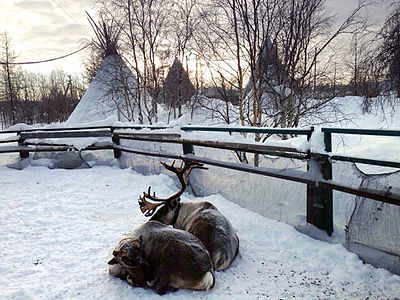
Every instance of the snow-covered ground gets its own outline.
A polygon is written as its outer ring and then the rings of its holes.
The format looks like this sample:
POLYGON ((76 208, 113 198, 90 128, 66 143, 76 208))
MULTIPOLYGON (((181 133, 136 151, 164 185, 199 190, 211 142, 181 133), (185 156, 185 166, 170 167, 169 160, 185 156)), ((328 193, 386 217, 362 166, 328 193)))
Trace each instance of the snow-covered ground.
MULTIPOLYGON (((128 169, 105 167, 69 170, 57 169, 52 170, 42 167, 28 167, 21 171, 10 169, 3 166, 0 170, 1 202, 0 219, 0 299, 151 299, 160 298, 153 291, 129 286, 126 282, 110 277, 107 272, 107 262, 115 245, 123 234, 146 221, 137 207, 137 196, 150 185, 160 196, 169 194, 177 190, 172 179, 164 175, 142 176, 128 169)), ((182 201, 209 201, 216 205, 231 221, 240 239, 240 255, 228 270, 216 273, 216 286, 208 292, 196 292, 184 290, 167 294, 164 299, 187 299, 191 297, 202 299, 299 299, 400 299, 400 277, 362 262, 353 254, 340 245, 314 240, 298 232, 289 225, 266 218, 232 203, 217 194, 204 198, 195 198, 185 193, 182 201)))

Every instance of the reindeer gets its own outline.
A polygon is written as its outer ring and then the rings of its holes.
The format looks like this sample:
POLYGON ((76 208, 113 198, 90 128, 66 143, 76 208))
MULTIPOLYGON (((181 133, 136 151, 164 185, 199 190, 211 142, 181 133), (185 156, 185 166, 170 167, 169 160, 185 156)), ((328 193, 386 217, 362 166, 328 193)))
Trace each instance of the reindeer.
POLYGON ((230 222, 215 206, 208 202, 196 202, 181 203, 180 198, 187 186, 189 175, 192 169, 207 169, 200 163, 184 160, 180 168, 174 167, 175 160, 171 165, 161 162, 166 169, 176 174, 180 182, 181 186, 180 190, 176 193, 167 198, 159 198, 151 194, 151 186, 139 198, 139 205, 142 212, 147 217, 152 216, 150 220, 158 221, 176 228, 184 230, 196 236, 204 245, 209 252, 215 270, 219 271, 227 268, 234 259, 238 253, 239 245, 239 240, 230 222), (147 199, 157 202, 156 203, 147 201, 147 199), (154 213, 159 206, 161 207, 154 213))
POLYGON ((160 295, 165 294, 167 290, 175 290, 180 288, 196 290, 209 290, 214 286, 215 280, 212 263, 208 252, 202 243, 193 235, 185 231, 172 228, 156 221, 149 221, 130 233, 120 241, 113 252, 113 258, 109 262, 110 266, 109 273, 114 276, 127 280, 132 286, 151 287, 160 295))

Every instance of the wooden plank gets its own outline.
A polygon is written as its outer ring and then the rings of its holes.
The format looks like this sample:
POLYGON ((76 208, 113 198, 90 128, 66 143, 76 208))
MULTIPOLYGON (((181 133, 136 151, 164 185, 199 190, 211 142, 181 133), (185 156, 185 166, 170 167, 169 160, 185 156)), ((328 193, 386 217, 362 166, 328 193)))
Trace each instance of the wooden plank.
POLYGON ((118 137, 122 139, 145 141, 156 142, 175 143, 182 144, 190 144, 194 146, 198 146, 205 147, 222 149, 236 151, 240 151, 275 156, 279 156, 288 158, 301 159, 305 159, 308 157, 308 153, 300 151, 294 148, 277 146, 263 145, 252 144, 231 142, 208 141, 185 139, 180 139, 176 136, 169 134, 154 134, 148 133, 143 135, 129 134, 124 134, 122 135, 118 134, 118 137))
POLYGON ((382 191, 368 188, 360 187, 355 188, 334 182, 328 181, 318 183, 325 187, 338 191, 351 194, 358 196, 367 198, 395 205, 400 206, 400 194, 395 194, 389 191, 382 191))
POLYGON ((110 129, 110 126, 88 126, 86 127, 74 127, 64 128, 66 127, 58 128, 34 128, 22 130, 6 130, 0 131, 0 134, 14 133, 29 132, 33 132, 42 131, 46 132, 59 131, 70 131, 83 130, 102 129, 110 129))
POLYGON ((121 146, 114 145, 114 149, 117 149, 123 152, 126 152, 140 155, 156 157, 168 158, 175 159, 181 159, 181 157, 183 156, 174 154, 166 153, 160 153, 145 151, 136 150, 121 146))
MULTIPOLYGON (((10 146, 0 147, 0 153, 14 153, 23 151, 30 152, 51 152, 68 151, 72 151, 70 150, 76 151, 73 146, 69 146, 67 145, 65 146, 42 146, 38 147, 18 146, 10 146)), ((81 151, 100 150, 112 150, 114 146, 110 145, 93 145, 82 149, 81 151)))
POLYGON ((15 137, 8 139, 4 139, 0 140, 0 143, 7 143, 18 142, 19 140, 19 138, 15 137))
MULTIPOLYGON (((64 146, 71 148, 72 148, 78 151, 73 145, 63 144, 55 143, 37 142, 24 142, 24 145, 28 146, 45 147, 64 146)), ((92 147, 108 147, 108 149, 113 149, 113 143, 111 142, 99 142, 101 143, 96 143, 91 145, 85 148, 92 147)))
POLYGON ((129 126, 93 126, 75 127, 71 127, 65 128, 67 127, 55 128, 33 128, 22 130, 6 130, 0 131, 0 134, 14 133, 29 132, 43 131, 47 132, 58 131, 69 131, 86 130, 107 129, 113 130, 118 128, 119 129, 131 129, 138 130, 147 128, 152 130, 159 129, 166 129, 169 127, 164 126, 142 125, 133 125, 129 126))
POLYGON ((400 195, 391 192, 365 188, 356 188, 337 183, 330 180, 321 179, 317 182, 306 172, 295 170, 280 170, 268 168, 264 168, 256 167, 244 164, 231 163, 210 159, 189 154, 187 155, 177 155, 169 153, 158 153, 146 151, 140 151, 119 146, 116 147, 122 151, 140 155, 177 159, 183 159, 200 162, 209 165, 231 169, 270 177, 308 184, 312 184, 318 186, 322 186, 331 189, 364 197, 395 205, 400 206, 400 195))
POLYGON ((200 131, 223 132, 232 132, 255 133, 259 133, 282 134, 286 134, 307 135, 310 133, 310 129, 286 128, 279 128, 257 127, 247 127, 243 126, 237 127, 228 127, 206 126, 183 126, 180 130, 189 131, 200 131))
POLYGON ((395 205, 400 206, 400 194, 395 194, 389 191, 383 191, 367 188, 356 188, 342 184, 329 180, 322 179, 317 182, 306 173, 308 172, 297 171, 299 172, 293 172, 293 170, 280 170, 255 167, 243 164, 238 164, 223 162, 206 158, 202 158, 192 155, 188 155, 181 158, 200 162, 206 164, 252 173, 286 180, 321 186, 331 189, 359 196, 368 198, 395 205))
POLYGON ((400 168, 400 162, 387 161, 383 160, 379 160, 371 159, 356 157, 352 157, 337 155, 334 155, 330 156, 330 159, 334 160, 347 162, 360 163, 378 166, 391 167, 396 168, 400 168))
POLYGON ((295 153, 308 154, 306 153, 290 147, 277 146, 267 145, 253 144, 233 142, 206 141, 198 140, 182 139, 182 142, 192 144, 196 146, 200 146, 217 148, 249 152, 260 152, 261 155, 263 151, 272 151, 291 152, 295 153))
POLYGON ((57 146, 58 147, 48 147, 40 148, 24 146, 6 146, 4 147, 0 147, 0 153, 8 153, 19 152, 23 151, 30 152, 51 151, 65 151, 71 148, 66 146, 61 147, 57 146))
POLYGON ((380 160, 365 158, 349 156, 338 155, 332 154, 334 155, 315 153, 311 153, 311 157, 318 158, 327 159, 346 162, 359 163, 378 166, 397 168, 400 168, 400 162, 389 161, 385 160, 380 160))
POLYGON ((153 132, 136 132, 118 131, 114 131, 112 134, 117 135, 121 138, 127 137, 138 138, 159 139, 163 138, 168 139, 168 138, 173 139, 178 139, 182 136, 181 135, 177 133, 173 133, 153 132))
POLYGON ((326 133, 345 134, 369 135, 380 136, 395 136, 399 137, 400 135, 400 130, 395 130, 375 129, 364 129, 356 128, 358 129, 346 128, 321 128, 322 132, 326 133))
POLYGON ((111 132, 108 130, 98 130, 96 131, 71 131, 49 132, 41 132, 43 131, 35 132, 21 132, 20 134, 20 138, 25 140, 28 139, 54 138, 67 138, 88 137, 111 137, 111 132))
POLYGON ((111 130, 115 131, 117 129, 126 129, 139 130, 144 129, 157 130, 161 130, 171 128, 166 126, 148 125, 133 125, 131 126, 113 126, 112 125, 111 130))

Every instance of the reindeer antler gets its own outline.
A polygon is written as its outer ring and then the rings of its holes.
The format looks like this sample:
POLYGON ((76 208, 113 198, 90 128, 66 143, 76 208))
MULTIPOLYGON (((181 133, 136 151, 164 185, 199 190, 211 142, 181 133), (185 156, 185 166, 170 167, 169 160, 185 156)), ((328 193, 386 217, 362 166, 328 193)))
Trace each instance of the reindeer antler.
POLYGON ((195 168, 200 169, 208 169, 202 163, 186 160, 184 160, 179 168, 174 167, 175 161, 170 165, 166 163, 162 162, 161 163, 166 169, 176 174, 181 184, 180 190, 176 193, 167 198, 160 198, 156 197, 154 191, 152 196, 151 193, 151 186, 149 186, 147 193, 143 191, 143 196, 139 196, 138 202, 141 210, 143 214, 147 217, 153 215, 155 211, 158 207, 171 200, 180 197, 183 193, 187 186, 188 181, 190 172, 195 168), (149 202, 146 199, 159 202, 160 203, 155 203, 149 202))
POLYGON ((147 217, 153 215, 158 206, 160 206, 166 202, 162 199, 157 199, 159 198, 155 197, 155 193, 153 191, 153 197, 151 194, 151 186, 149 186, 148 191, 147 193, 143 191, 143 196, 139 196, 138 202, 141 210, 143 214, 147 217), (152 203, 147 201, 146 198, 154 201, 158 201, 161 203, 152 203))
POLYGON ((182 195, 187 186, 190 172, 194 169, 207 169, 202 163, 196 162, 194 161, 184 160, 179 168, 174 167, 175 161, 170 165, 166 163, 162 162, 161 163, 166 169, 176 174, 181 184, 181 189, 176 193, 168 198, 170 200, 176 198, 177 198, 181 195, 182 195))

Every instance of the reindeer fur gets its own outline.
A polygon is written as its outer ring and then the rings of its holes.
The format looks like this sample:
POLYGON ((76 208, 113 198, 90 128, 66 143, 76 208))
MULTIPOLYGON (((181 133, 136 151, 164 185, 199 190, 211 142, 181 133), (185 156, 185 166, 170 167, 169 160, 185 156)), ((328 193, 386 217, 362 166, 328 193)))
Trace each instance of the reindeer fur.
POLYGON ((113 253, 114 257, 109 263, 112 264, 109 271, 111 275, 127 280, 131 284, 135 286, 149 287, 148 282, 153 282, 152 287, 159 294, 163 294, 168 290, 173 290, 181 288, 197 290, 207 290, 213 287, 215 281, 211 259, 208 252, 202 243, 193 235, 185 231, 169 227, 157 221, 149 221, 130 233, 123 239, 118 244, 113 253))
POLYGON ((181 203, 179 198, 167 202, 161 207, 158 210, 150 220, 162 222, 167 225, 171 225, 175 228, 184 230, 192 234, 198 238, 209 252, 215 270, 219 271, 227 268, 238 254, 239 246, 239 240, 229 220, 219 212, 215 206, 208 202, 189 202, 181 203))

